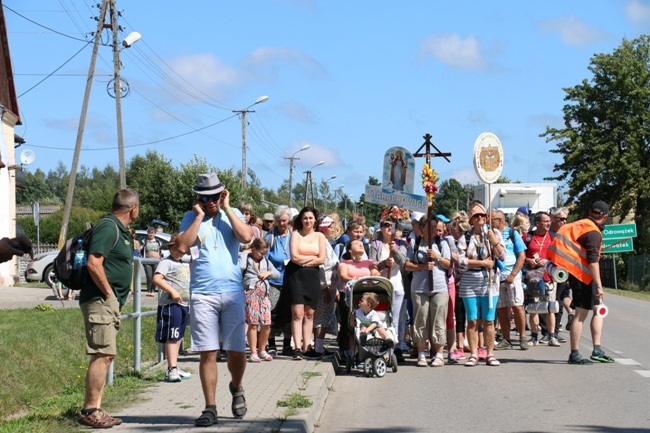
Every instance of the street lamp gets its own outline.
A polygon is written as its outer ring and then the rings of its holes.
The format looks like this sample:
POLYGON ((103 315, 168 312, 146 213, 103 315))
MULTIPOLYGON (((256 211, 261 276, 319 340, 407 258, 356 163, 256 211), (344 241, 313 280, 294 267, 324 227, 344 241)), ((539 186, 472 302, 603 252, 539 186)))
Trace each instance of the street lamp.
POLYGON ((296 154, 302 151, 306 150, 310 148, 310 145, 306 144, 302 148, 295 152, 289 157, 285 157, 284 159, 289 159, 290 161, 290 166, 289 187, 289 208, 291 208, 292 204, 292 177, 294 162, 294 160, 299 160, 300 158, 295 157, 296 154))
POLYGON ((246 128, 247 124, 246 119, 246 114, 249 113, 256 111, 249 108, 266 101, 270 98, 267 96, 260 96, 254 103, 243 109, 235 110, 231 112, 240 113, 242 122, 241 124, 242 130, 242 194, 244 194, 246 187, 247 180, 246 151, 246 128))
POLYGON ((305 187, 305 195, 303 207, 307 205, 308 190, 311 190, 312 200, 312 207, 316 207, 314 202, 315 198, 313 191, 312 174, 312 170, 316 167, 323 165, 326 161, 320 161, 310 169, 304 172, 306 174, 305 187))
POLYGON ((324 207, 324 212, 327 212, 327 203, 328 187, 328 183, 332 180, 336 178, 336 175, 333 175, 328 179, 324 181, 324 190, 323 194, 324 198, 324 204, 323 209, 324 207))

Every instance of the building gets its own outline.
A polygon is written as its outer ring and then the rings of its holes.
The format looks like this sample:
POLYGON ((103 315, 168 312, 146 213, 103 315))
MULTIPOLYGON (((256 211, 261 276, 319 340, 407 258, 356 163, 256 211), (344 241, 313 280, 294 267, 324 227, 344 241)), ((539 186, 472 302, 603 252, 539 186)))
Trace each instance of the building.
POLYGON ((514 214, 519 207, 524 206, 529 207, 532 213, 540 211, 547 211, 552 207, 557 207, 557 184, 553 183, 510 183, 506 184, 479 184, 474 189, 474 197, 483 202, 486 207, 491 204, 492 209, 500 209, 506 214, 510 213, 514 214))
MULTIPOLYGON (((7 237, 11 238, 15 237, 16 203, 15 199, 16 183, 16 169, 21 167, 16 162, 15 143, 17 139, 14 132, 14 127, 21 124, 14 83, 4 12, 2 5, 2 0, 0 0, 0 60, 3 64, 0 68, 0 114, 1 118, 0 127, 0 204, 0 238, 7 237)), ((14 285, 14 278, 18 276, 17 263, 15 257, 12 261, 0 264, 0 285, 14 285)))

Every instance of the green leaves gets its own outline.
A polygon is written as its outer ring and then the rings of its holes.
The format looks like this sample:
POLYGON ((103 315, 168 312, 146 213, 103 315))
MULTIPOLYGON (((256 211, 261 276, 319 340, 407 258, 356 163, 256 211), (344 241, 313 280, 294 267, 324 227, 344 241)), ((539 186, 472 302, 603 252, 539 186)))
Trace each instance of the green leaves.
POLYGON ((644 252, 650 249, 650 222, 643 218, 650 208, 650 77, 650 36, 642 36, 633 40, 624 39, 619 47, 611 54, 595 54, 588 69, 594 75, 574 87, 565 89, 564 128, 558 129, 548 127, 542 135, 549 142, 556 142, 557 148, 551 151, 563 156, 563 162, 555 165, 554 170, 557 175, 547 179, 566 181, 568 188, 568 203, 576 204, 576 211, 581 217, 586 214, 592 202, 602 200, 608 202, 613 216, 634 219, 638 225, 639 237, 635 243, 638 252, 644 252))

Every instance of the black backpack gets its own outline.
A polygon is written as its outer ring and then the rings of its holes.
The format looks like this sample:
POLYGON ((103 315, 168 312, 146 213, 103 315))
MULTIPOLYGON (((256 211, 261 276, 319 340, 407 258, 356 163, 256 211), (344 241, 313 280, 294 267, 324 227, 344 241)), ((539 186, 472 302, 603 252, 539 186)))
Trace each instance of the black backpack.
MULTIPOLYGON (((92 227, 72 238, 67 240, 65 244, 53 262, 53 268, 58 280, 67 287, 74 290, 80 290, 87 285, 90 280, 86 264, 87 264, 88 251, 93 231, 95 227, 92 227), (74 263, 75 257, 78 252, 82 253, 85 258, 82 264, 75 269, 74 263)), ((119 239, 119 229, 114 221, 111 220, 115 225, 117 232, 116 240, 111 249, 115 247, 119 239)))

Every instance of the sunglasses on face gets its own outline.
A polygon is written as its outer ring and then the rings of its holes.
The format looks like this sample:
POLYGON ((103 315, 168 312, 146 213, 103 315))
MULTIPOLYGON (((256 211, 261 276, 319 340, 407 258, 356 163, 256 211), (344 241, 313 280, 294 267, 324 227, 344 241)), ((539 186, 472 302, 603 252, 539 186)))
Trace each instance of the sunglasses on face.
POLYGON ((566 216, 565 218, 556 217, 556 219, 560 221, 564 222, 568 221, 567 220, 566 216))
POLYGON ((381 226, 384 227, 392 227, 392 223, 388 222, 385 222, 384 224, 383 222, 381 226))
POLYGON ((471 217, 473 218, 475 217, 480 218, 487 218, 487 214, 477 213, 479 214, 475 214, 471 217))
POLYGON ((201 198, 202 202, 206 203, 209 201, 217 201, 220 199, 221 195, 222 194, 214 194, 216 195, 208 196, 205 195, 201 196, 201 198))

